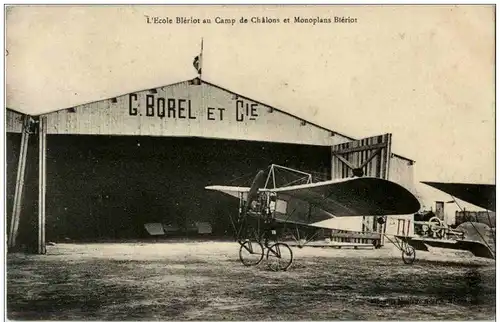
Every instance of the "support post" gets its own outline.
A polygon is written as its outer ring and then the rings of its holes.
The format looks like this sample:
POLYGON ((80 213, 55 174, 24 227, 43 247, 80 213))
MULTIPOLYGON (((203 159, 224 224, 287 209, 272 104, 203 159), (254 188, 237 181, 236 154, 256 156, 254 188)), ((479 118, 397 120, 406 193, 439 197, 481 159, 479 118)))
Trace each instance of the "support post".
POLYGON ((11 222, 9 235, 8 242, 8 247, 13 249, 16 245, 16 240, 17 238, 21 212, 25 177, 26 161, 28 147, 29 137, 29 116, 24 116, 22 131, 21 136, 21 141, 17 173, 15 190, 11 222))
POLYGON ((38 216, 38 254, 46 254, 45 228, 45 208, 46 186, 46 120, 44 116, 40 116, 39 121, 39 175, 38 216))

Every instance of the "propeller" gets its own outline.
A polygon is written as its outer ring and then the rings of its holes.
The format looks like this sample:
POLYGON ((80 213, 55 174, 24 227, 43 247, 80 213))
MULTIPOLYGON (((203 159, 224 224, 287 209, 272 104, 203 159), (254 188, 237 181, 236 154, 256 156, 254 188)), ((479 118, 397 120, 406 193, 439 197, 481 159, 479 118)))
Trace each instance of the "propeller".
POLYGON ((250 206, 252 201, 258 196, 258 189, 265 184, 264 180, 265 178, 265 174, 263 170, 260 170, 255 177, 248 193, 246 206, 245 207, 245 216, 250 206))

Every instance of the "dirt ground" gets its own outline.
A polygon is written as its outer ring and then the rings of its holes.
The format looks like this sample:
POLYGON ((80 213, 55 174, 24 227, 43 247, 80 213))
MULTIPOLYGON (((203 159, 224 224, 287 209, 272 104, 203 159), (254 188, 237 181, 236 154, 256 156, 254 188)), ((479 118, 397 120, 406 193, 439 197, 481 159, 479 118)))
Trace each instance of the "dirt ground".
POLYGON ((48 247, 48 255, 7 254, 7 306, 9 319, 24 320, 271 320, 359 320, 448 320, 495 319, 495 266, 493 261, 478 259, 462 253, 431 253, 417 252, 417 260, 412 266, 404 265, 397 250, 389 247, 377 250, 332 249, 324 248, 294 248, 294 262, 288 272, 275 272, 268 269, 265 260, 257 267, 245 267, 238 260, 239 245, 235 243, 216 242, 135 243, 78 244, 60 244, 48 247))

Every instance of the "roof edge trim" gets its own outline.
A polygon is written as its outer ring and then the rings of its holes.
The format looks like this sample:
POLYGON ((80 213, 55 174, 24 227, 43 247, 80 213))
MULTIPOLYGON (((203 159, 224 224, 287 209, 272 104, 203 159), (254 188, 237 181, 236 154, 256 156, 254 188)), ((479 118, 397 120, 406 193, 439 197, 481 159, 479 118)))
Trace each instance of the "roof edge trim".
POLYGON ((20 115, 30 115, 13 109, 8 107, 6 107, 6 113, 9 112, 10 112, 20 115))
POLYGON ((37 114, 35 115, 38 116, 47 115, 70 109, 79 107, 88 104, 96 103, 101 102, 112 99, 117 97, 122 96, 133 93, 140 92, 148 90, 155 88, 158 88, 180 84, 186 82, 192 81, 194 79, 189 79, 187 80, 179 81, 177 82, 165 85, 158 86, 145 88, 135 91, 117 95, 93 101, 87 101, 87 102, 76 105, 70 106, 71 107, 62 108, 48 112, 37 114))
POLYGON ((284 114, 302 121, 304 121, 314 126, 322 129, 326 131, 332 132, 336 134, 346 138, 350 140, 355 140, 355 139, 351 137, 341 133, 324 127, 312 122, 292 114, 270 105, 256 100, 245 96, 218 85, 204 80, 201 80, 202 82, 207 84, 218 88, 229 92, 245 99, 247 99, 255 102, 266 107, 271 108, 284 114))

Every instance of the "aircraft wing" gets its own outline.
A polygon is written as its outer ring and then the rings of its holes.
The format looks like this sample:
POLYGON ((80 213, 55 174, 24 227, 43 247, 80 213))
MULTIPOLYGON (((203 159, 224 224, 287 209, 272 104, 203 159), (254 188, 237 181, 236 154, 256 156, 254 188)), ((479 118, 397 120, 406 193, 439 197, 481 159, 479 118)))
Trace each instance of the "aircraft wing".
MULTIPOLYGON (((414 195, 403 187, 391 181, 370 177, 351 178, 336 180, 271 189, 258 189, 262 191, 273 192, 277 194, 276 220, 292 223, 310 225, 337 217, 355 216, 386 215, 399 215, 416 213, 420 208, 420 203, 414 195)), ((242 195, 245 200, 250 187, 218 186, 207 186, 206 190, 215 190, 238 198, 242 195)))
POLYGON ((232 196, 238 198, 240 198, 241 194, 243 194, 243 199, 246 200, 246 197, 250 189, 250 187, 229 186, 223 186, 216 185, 212 186, 208 186, 204 188, 208 190, 218 191, 232 196))
POLYGON ((421 182, 456 197, 464 201, 485 209, 492 211, 496 211, 496 189, 495 185, 487 184, 478 184, 456 183, 430 182, 421 182))
MULTIPOLYGON (((411 214, 417 212, 420 208, 420 204, 416 197, 406 189, 400 185, 390 181, 378 178, 370 177, 362 177, 360 178, 352 178, 340 180, 336 180, 279 188, 268 190, 276 193, 279 199, 297 199, 308 203, 312 206, 323 210, 335 217, 380 215, 394 215, 411 214)), ((323 220, 328 218, 324 216, 323 220)))

